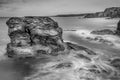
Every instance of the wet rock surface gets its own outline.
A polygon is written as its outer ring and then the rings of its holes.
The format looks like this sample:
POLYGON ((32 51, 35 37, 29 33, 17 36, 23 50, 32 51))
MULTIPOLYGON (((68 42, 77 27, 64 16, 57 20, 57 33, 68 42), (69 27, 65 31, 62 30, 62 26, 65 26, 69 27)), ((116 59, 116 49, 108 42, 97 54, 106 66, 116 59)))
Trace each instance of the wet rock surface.
POLYGON ((69 42, 64 42, 64 40, 62 38, 62 30, 55 21, 48 17, 34 17, 29 16, 25 17, 13 17, 9 19, 6 23, 7 24, 9 28, 8 30, 8 34, 10 38, 11 42, 7 44, 7 50, 6 55, 9 57, 14 59, 16 63, 19 63, 20 62, 26 65, 31 69, 29 73, 25 77, 24 79, 27 80, 110 80, 108 79, 115 75, 118 75, 118 68, 115 68, 118 63, 114 60, 109 61, 107 60, 103 61, 101 57, 101 54, 99 54, 85 47, 77 45, 77 44, 69 42), (112 64, 115 62, 116 62, 116 64, 112 64), (105 76, 102 75, 104 74, 105 76))

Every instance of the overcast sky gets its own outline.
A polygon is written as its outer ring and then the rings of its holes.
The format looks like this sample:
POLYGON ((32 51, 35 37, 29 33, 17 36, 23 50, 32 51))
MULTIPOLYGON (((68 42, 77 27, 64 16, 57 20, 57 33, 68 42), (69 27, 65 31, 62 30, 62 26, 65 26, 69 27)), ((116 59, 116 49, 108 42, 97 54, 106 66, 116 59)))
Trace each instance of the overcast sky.
POLYGON ((120 7, 120 0, 0 0, 0 16, 28 16, 26 15, 41 16, 51 15, 62 14, 69 14, 86 13, 95 12, 99 11, 103 11, 105 8, 110 7, 120 7))

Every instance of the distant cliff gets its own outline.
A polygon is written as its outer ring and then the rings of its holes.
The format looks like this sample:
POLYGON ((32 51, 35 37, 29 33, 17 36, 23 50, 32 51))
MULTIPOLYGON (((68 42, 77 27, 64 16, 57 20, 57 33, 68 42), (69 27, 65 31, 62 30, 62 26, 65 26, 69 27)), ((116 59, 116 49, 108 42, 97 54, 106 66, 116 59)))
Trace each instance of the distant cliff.
POLYGON ((57 15, 57 17, 67 17, 76 16, 80 16, 82 18, 93 18, 102 17, 115 18, 120 18, 120 7, 109 7, 111 8, 107 8, 103 11, 101 12, 91 13, 79 14, 75 14, 61 15, 57 15))
POLYGON ((104 13, 103 11, 103 16, 108 17, 114 18, 118 18, 119 17, 120 19, 120 7, 113 7, 105 9, 104 13))

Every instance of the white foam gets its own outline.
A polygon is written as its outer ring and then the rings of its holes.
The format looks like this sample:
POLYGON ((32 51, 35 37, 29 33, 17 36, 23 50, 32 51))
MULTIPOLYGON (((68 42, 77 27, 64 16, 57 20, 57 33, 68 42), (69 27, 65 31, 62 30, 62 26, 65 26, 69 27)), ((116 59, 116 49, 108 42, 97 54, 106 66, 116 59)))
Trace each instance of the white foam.
POLYGON ((109 42, 115 45, 113 46, 116 48, 120 48, 120 37, 119 37, 115 35, 103 35, 91 34, 91 32, 92 31, 88 30, 82 29, 84 30, 77 30, 75 33, 75 35, 78 35, 79 37, 83 37, 82 38, 87 40, 87 38, 89 38, 93 40, 90 42, 98 42, 99 44, 99 40, 95 40, 95 38, 100 37, 100 39, 102 39, 106 41, 108 41, 108 46, 109 44, 109 42))

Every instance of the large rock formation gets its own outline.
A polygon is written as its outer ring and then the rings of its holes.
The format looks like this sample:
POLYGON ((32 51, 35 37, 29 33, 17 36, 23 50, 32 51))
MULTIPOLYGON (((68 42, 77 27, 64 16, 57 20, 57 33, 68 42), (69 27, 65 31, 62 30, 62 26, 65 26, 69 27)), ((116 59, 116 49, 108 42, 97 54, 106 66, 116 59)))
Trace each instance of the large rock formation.
POLYGON ((106 17, 116 18, 120 18, 120 7, 113 7, 109 8, 106 8, 103 13, 103 16, 106 17))
POLYGON ((6 24, 7 24, 9 28, 8 31, 9 31, 8 34, 11 40, 11 41, 7 46, 7 50, 6 55, 7 53, 8 57, 12 57, 18 64, 19 62, 19 61, 26 65, 28 65, 31 70, 25 79, 26 80, 107 80, 113 76, 116 75, 118 75, 118 70, 116 70, 113 66, 116 66, 117 63, 111 66, 110 60, 109 59, 105 59, 105 60, 101 58, 102 56, 96 53, 89 49, 82 46, 79 46, 75 44, 68 42, 64 42, 62 38, 62 30, 55 21, 48 17, 18 17, 13 17, 9 19, 6 24))
POLYGON ((8 30, 8 34, 11 40, 11 44, 10 42, 7 46, 7 55, 10 57, 26 57, 33 56, 31 57, 41 54, 52 54, 56 55, 55 54, 65 50, 64 44, 62 43, 64 43, 62 37, 62 30, 55 21, 54 22, 51 18, 45 17, 23 17, 19 18, 17 17, 13 17, 9 19, 6 24, 7 24, 9 28, 8 30))

